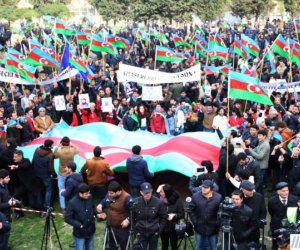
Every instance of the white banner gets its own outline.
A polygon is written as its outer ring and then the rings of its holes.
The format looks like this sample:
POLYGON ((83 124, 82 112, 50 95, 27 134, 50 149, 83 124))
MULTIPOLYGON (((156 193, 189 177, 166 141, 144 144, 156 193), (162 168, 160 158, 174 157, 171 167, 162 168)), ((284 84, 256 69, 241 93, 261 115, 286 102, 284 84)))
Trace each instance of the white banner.
POLYGON ((124 64, 120 64, 119 69, 117 73, 119 82, 130 82, 128 81, 147 84, 154 84, 173 83, 186 82, 199 81, 201 75, 200 64, 196 65, 186 70, 176 73, 168 73, 141 68, 128 65, 124 64))
MULTIPOLYGON (((3 82, 19 84, 28 85, 34 85, 34 83, 29 82, 21 78, 17 72, 12 72, 7 70, 7 69, 0 67, 0 81, 3 82)), ((43 81, 42 81, 38 84, 42 85, 46 85, 54 83, 55 81, 59 81, 67 79, 78 74, 78 70, 77 69, 73 69, 69 72, 64 71, 60 73, 60 74, 57 78, 53 78, 49 80, 43 81)))
POLYGON ((142 100, 149 101, 161 101, 163 100, 162 91, 162 86, 145 86, 145 84, 142 88, 142 100))

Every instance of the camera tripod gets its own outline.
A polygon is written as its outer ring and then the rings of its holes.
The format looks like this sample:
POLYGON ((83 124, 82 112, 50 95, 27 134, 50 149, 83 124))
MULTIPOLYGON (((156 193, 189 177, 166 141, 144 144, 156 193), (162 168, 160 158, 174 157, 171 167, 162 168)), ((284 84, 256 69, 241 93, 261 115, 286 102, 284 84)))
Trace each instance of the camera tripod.
MULTIPOLYGON (((184 232, 184 234, 183 238, 181 238, 178 244, 177 248, 180 249, 180 247, 183 241, 183 250, 186 250, 187 248, 187 240, 189 241, 190 245, 191 248, 188 249, 193 249, 193 250, 195 249, 191 240, 189 232, 187 232, 187 227, 184 232)), ((191 223, 188 218, 189 217, 189 213, 187 212, 185 212, 184 221, 185 225, 191 225, 191 223)))
POLYGON ((131 200, 129 201, 130 205, 129 207, 130 209, 130 228, 129 235, 127 243, 126 250, 132 250, 134 249, 136 244, 134 243, 136 238, 137 242, 137 243, 140 249, 144 249, 142 245, 139 240, 134 231, 133 224, 133 210, 135 203, 131 200))
POLYGON ((56 239, 59 245, 59 249, 62 250, 62 248, 57 231, 54 219, 54 215, 52 214, 53 210, 53 208, 48 208, 46 214, 46 219, 44 227, 44 230, 42 240, 41 250, 45 249, 46 250, 48 249, 48 240, 51 240, 51 231, 50 224, 52 223, 56 237, 56 239))
POLYGON ((106 220, 105 236, 104 237, 103 250, 108 250, 113 246, 110 246, 111 240, 110 240, 112 236, 113 240, 114 246, 115 248, 113 249, 119 249, 119 245, 117 241, 113 230, 109 224, 108 225, 108 220, 106 220))
POLYGON ((229 220, 229 221, 223 224, 221 228, 222 232, 222 250, 230 250, 232 245, 234 250, 236 250, 238 249, 237 246, 234 236, 232 232, 232 227, 230 225, 231 220, 229 220))

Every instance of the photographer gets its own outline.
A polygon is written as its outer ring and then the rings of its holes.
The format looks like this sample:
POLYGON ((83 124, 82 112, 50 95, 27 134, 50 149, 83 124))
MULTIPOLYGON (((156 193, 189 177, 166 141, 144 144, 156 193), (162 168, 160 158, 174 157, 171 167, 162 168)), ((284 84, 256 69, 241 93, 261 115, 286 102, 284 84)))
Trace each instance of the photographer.
POLYGON ((205 161, 202 161, 201 163, 201 167, 197 169, 197 171, 191 178, 189 184, 189 191, 190 189, 191 193, 195 193, 199 191, 201 191, 201 186, 205 180, 212 180, 213 182, 213 191, 219 192, 218 191, 218 185, 216 184, 217 182, 218 177, 217 173, 213 172, 213 165, 211 161, 209 160, 205 161))
POLYGON ((136 236, 137 234, 138 239, 144 250, 147 250, 149 245, 149 250, 155 250, 157 249, 159 233, 160 235, 163 230, 165 225, 168 217, 166 208, 164 204, 157 198, 152 195, 153 188, 150 183, 144 182, 140 187, 141 191, 140 192, 142 196, 137 198, 135 201, 135 204, 133 208, 133 220, 136 236))
POLYGON ((241 182, 240 188, 244 195, 244 203, 250 207, 253 211, 253 217, 259 222, 255 231, 250 239, 251 241, 255 242, 255 244, 258 250, 259 245, 260 231, 260 225, 264 224, 260 223, 266 219, 266 209, 264 199, 262 195, 254 190, 255 189, 255 185, 251 182, 247 180, 245 180, 241 182))
MULTIPOLYGON (((128 241, 129 233, 129 217, 130 195, 125 191, 124 191, 119 183, 113 180, 108 186, 108 192, 106 197, 97 207, 97 212, 101 214, 99 214, 99 218, 104 220, 106 219, 108 225, 113 232, 121 250, 125 250, 128 241), (103 212, 105 208, 107 208, 107 212, 103 212)), ((118 248, 115 244, 113 236, 110 230, 109 233, 110 233, 109 237, 110 241, 109 242, 109 249, 113 250, 118 248)))
POLYGON ((214 191, 213 190, 213 181, 209 180, 205 180, 202 185, 201 191, 195 193, 192 197, 190 207, 194 207, 190 214, 196 233, 196 250, 206 249, 213 250, 217 249, 217 241, 219 226, 217 222, 217 217, 219 206, 222 200, 222 196, 214 191), (208 242, 208 248, 205 248, 207 245, 208 242))
POLYGON ((250 248, 249 247, 249 243, 251 243, 251 240, 254 236, 255 230, 256 230, 258 226, 258 222, 256 218, 254 216, 253 210, 248 206, 243 203, 244 202, 243 197, 243 193, 239 190, 235 190, 232 194, 231 199, 232 197, 232 202, 235 207, 233 211, 232 216, 231 226, 233 230, 233 235, 235 239, 237 244, 238 250, 242 250, 250 248))

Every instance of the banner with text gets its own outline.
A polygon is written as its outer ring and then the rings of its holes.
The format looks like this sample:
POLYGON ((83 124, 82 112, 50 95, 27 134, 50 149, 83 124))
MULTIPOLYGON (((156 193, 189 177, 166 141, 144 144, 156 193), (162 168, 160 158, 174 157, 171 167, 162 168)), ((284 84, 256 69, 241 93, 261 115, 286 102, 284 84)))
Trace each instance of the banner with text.
POLYGON ((187 82, 198 81, 200 80, 201 72, 200 65, 196 65, 190 68, 180 72, 176 73, 168 73, 136 67, 124 64, 120 64, 119 69, 117 73, 119 82, 134 82, 148 84, 155 84, 172 83, 187 82))

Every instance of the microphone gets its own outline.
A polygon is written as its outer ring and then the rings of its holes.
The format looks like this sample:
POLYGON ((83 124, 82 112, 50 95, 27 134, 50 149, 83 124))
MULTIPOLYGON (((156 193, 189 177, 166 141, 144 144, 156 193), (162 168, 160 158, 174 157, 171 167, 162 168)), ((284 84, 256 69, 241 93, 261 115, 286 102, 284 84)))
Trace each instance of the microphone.
POLYGON ((192 198, 191 197, 187 197, 185 201, 186 203, 190 203, 192 200, 192 198))

